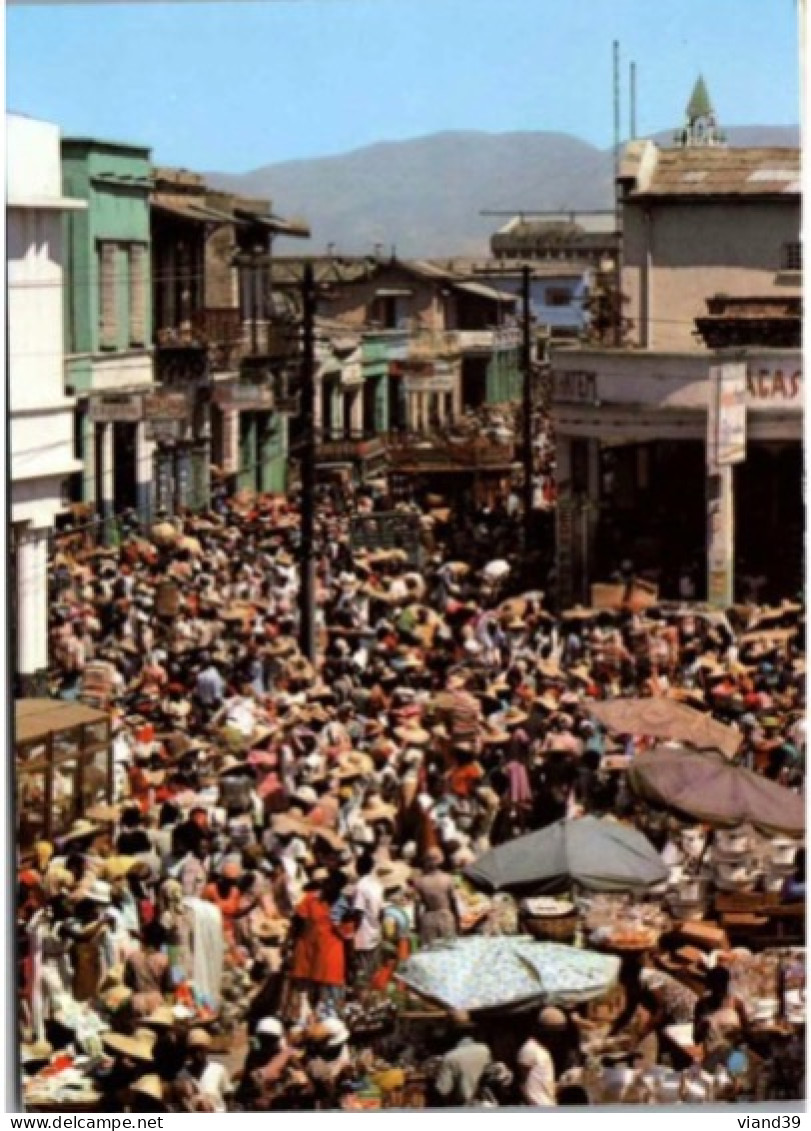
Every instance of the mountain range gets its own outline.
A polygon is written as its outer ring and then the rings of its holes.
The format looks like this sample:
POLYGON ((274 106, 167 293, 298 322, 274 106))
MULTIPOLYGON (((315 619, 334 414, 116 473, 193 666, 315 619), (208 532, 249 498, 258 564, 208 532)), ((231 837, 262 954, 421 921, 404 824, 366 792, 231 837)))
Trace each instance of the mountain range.
MULTIPOLYGON (((493 134, 476 131, 449 131, 409 140, 378 143, 340 155, 270 164, 242 174, 209 173, 206 180, 216 187, 271 200, 274 211, 287 218, 305 218, 313 235, 309 241, 279 239, 275 245, 278 254, 325 254, 330 243, 337 254, 370 254, 377 244, 403 258, 486 255, 490 234, 506 222, 508 215, 481 215, 485 212, 513 214, 521 211, 588 210, 612 208, 613 150, 602 150, 569 134, 539 131, 493 134)), ((728 143, 734 146, 799 146, 798 126, 738 126, 726 130, 728 143)), ((671 144, 670 133, 653 137, 661 145, 671 144)))

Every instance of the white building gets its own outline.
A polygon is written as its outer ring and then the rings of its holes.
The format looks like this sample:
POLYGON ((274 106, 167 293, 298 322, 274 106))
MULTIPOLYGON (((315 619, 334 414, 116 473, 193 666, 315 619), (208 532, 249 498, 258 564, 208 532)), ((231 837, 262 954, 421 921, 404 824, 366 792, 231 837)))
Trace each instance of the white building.
POLYGON ((62 510, 65 479, 82 467, 74 455, 74 402, 64 395, 63 298, 63 212, 86 207, 83 202, 63 198, 61 188, 60 136, 58 126, 16 115, 7 115, 7 238, 9 398, 11 456, 11 546, 17 676, 20 692, 43 691, 42 678, 48 666, 48 608, 47 563, 48 537, 56 517, 62 510))

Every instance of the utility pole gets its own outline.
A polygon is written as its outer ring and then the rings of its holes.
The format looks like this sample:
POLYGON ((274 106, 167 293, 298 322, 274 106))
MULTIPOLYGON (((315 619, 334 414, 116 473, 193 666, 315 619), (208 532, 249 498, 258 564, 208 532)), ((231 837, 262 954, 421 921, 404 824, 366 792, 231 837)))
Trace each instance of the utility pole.
POLYGON ((531 284, 531 267, 524 265, 521 272, 522 282, 521 290, 522 300, 522 408, 523 430, 523 465, 524 483, 523 487, 524 525, 524 554, 528 555, 531 542, 533 505, 534 501, 532 433, 532 414, 533 408, 532 379, 531 284))
MULTIPOLYGON (((533 392, 533 344, 531 298, 531 284, 534 269, 525 263, 520 269, 521 285, 520 292, 522 308, 521 319, 522 420, 523 514, 524 554, 527 559, 532 544, 534 491, 532 430, 534 401, 533 392)), ((473 269, 474 276, 495 279, 508 277, 515 278, 516 272, 504 266, 491 269, 473 269)))
POLYGON ((316 658, 315 611, 315 526, 316 448, 315 425, 315 333, 316 291, 312 263, 305 263, 302 287, 302 307, 303 311, 301 385, 301 419, 303 435, 301 457, 300 598, 300 650, 312 664, 316 658))

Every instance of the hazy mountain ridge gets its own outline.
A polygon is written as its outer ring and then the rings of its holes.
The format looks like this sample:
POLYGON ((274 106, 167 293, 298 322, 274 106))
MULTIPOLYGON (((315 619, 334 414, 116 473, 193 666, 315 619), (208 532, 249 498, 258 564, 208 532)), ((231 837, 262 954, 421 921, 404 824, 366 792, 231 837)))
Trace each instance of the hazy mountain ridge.
MULTIPOLYGON (((254 196, 270 197, 278 214, 307 218, 314 237, 309 241, 278 240, 280 254, 296 252, 323 253, 330 242, 342 253, 369 253, 377 242, 405 257, 485 254, 489 236, 507 217, 481 216, 482 211, 593 209, 612 207, 613 152, 602 150, 568 134, 540 131, 491 134, 475 131, 448 131, 410 140, 382 142, 339 155, 271 164, 243 174, 207 174, 210 184, 254 196)), ((799 145, 798 127, 742 126, 726 130, 730 145, 799 145)), ((653 135, 658 144, 670 145, 673 132, 653 135)))

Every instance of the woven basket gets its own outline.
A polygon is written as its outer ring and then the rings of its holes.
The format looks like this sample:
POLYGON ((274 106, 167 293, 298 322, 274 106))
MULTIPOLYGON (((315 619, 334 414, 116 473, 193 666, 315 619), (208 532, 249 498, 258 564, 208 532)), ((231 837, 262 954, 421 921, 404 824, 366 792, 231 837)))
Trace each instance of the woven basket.
POLYGON ((544 940, 567 941, 574 938, 578 921, 578 913, 574 911, 566 915, 550 916, 533 916, 526 914, 522 914, 520 921, 521 928, 537 940, 544 940))

